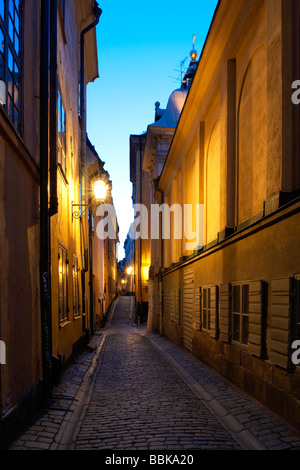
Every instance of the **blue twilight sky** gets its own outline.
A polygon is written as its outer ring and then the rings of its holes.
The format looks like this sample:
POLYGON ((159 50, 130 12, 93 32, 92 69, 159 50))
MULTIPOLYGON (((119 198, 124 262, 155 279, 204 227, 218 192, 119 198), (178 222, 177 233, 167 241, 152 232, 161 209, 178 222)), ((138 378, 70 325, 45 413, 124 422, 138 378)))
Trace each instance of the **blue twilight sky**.
POLYGON ((103 11, 97 31, 99 70, 100 78, 88 86, 87 99, 87 117, 88 135, 100 157, 106 163, 105 168, 110 174, 113 185, 113 196, 120 228, 120 244, 118 250, 118 258, 122 259, 124 254, 123 247, 133 216, 131 196, 132 188, 129 177, 129 134, 140 134, 146 131, 148 125, 154 122, 155 102, 161 102, 161 108, 165 109, 170 95, 181 84, 177 80, 180 75, 180 64, 185 58, 184 71, 189 63, 189 54, 192 48, 193 34, 196 36, 195 45, 199 57, 209 29, 218 0, 196 0, 190 3, 177 0, 154 0, 147 2, 140 0, 133 0, 126 2, 119 0, 98 0, 99 6, 103 11))

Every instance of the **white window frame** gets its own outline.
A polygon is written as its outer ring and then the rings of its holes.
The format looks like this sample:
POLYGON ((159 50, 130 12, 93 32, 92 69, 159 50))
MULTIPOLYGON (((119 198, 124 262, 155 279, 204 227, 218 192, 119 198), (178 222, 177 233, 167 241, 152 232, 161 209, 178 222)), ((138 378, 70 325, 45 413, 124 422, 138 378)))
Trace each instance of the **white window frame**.
POLYGON ((249 341, 249 321, 250 315, 249 311, 250 299, 250 283, 246 281, 244 282, 240 282, 232 283, 232 300, 231 302, 232 306, 231 311, 231 337, 232 343, 244 349, 248 349, 249 341), (237 340, 234 336, 234 317, 239 316, 239 337, 237 340), (245 308, 243 304, 243 287, 248 288, 247 305, 247 311, 243 311, 245 308), (248 325, 247 330, 247 343, 243 341, 243 319, 247 320, 248 325), (236 306, 235 301, 235 291, 236 293, 239 288, 239 311, 235 310, 236 306))

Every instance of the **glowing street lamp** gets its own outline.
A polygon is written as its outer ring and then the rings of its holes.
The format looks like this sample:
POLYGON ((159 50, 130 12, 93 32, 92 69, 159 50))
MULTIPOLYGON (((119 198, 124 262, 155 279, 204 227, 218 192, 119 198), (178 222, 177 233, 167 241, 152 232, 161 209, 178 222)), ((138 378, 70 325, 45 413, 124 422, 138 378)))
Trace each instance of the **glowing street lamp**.
MULTIPOLYGON (((107 186, 104 181, 100 179, 95 182, 93 186, 94 192, 94 197, 97 202, 104 202, 106 198, 107 194, 107 186)), ((72 203, 72 219, 79 219, 86 209, 91 207, 93 202, 89 203, 91 204, 76 204, 72 203), (84 211, 80 213, 78 210, 74 210, 75 207, 85 207, 84 211)))
POLYGON ((107 191, 107 186, 103 180, 99 180, 94 183, 94 191, 95 199, 98 201, 103 201, 106 199, 107 191))

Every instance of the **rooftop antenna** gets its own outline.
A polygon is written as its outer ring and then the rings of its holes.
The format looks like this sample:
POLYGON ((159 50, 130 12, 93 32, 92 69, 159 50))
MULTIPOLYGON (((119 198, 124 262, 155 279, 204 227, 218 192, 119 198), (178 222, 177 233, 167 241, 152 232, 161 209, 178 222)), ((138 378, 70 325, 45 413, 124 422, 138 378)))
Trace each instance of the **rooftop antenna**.
POLYGON ((174 71, 179 73, 179 76, 177 78, 173 77, 169 77, 169 78, 173 78, 176 82, 180 82, 181 83, 183 78, 184 70, 184 65, 188 57, 187 57, 181 61, 179 66, 180 68, 180 70, 176 69, 173 69, 174 71))

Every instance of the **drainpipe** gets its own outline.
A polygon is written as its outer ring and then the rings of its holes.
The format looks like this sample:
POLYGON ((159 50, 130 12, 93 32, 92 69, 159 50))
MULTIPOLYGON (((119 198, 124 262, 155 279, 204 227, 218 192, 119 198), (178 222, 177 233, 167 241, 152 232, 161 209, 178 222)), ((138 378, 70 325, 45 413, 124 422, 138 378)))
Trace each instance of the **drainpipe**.
MULTIPOLYGON (((139 245, 140 243, 140 247, 139 268, 139 288, 140 304, 138 320, 140 324, 142 319, 143 307, 142 282, 142 238, 140 235, 139 245)), ((142 138, 140 134, 139 139, 139 145, 140 161, 139 165, 140 175, 140 189, 139 187, 140 193, 140 204, 142 205, 143 201, 142 192, 142 138)))
MULTIPOLYGON (((160 231, 159 237, 160 249, 160 257, 159 262, 160 266, 158 275, 159 293, 159 320, 160 318, 159 324, 160 334, 162 337, 164 332, 163 329, 163 316, 164 312, 163 307, 163 298, 164 294, 163 289, 163 281, 162 272, 164 264, 164 241, 162 237, 162 228, 163 222, 162 217, 162 213, 160 213, 160 219, 159 223, 160 231)), ((160 198, 158 202, 162 205, 165 201, 165 195, 163 191, 159 188, 155 189, 160 193, 160 198)))
POLYGON ((50 209, 49 213, 50 217, 58 213, 57 182, 57 98, 58 94, 57 75, 57 15, 58 17, 57 1, 51 1, 50 4, 50 209))
MULTIPOLYGON (((98 2, 95 2, 94 15, 95 13, 95 21, 88 26, 81 32, 80 45, 80 58, 81 62, 80 67, 80 107, 81 129, 81 186, 82 202, 85 203, 86 194, 85 179, 85 171, 86 149, 86 140, 87 136, 86 125, 86 98, 85 75, 85 36, 87 33, 98 25, 102 11, 98 6, 98 2)), ((85 274, 87 271, 87 267, 85 266, 81 273, 82 277, 83 306, 83 330, 87 329, 86 328, 85 313, 85 304, 84 300, 85 292, 85 274)))
POLYGON ((52 349, 51 310, 50 259, 50 236, 49 223, 48 200, 48 145, 49 141, 48 122, 48 91, 49 81, 48 76, 49 54, 49 0, 41 0, 41 42, 40 65, 40 270, 41 314, 42 354, 43 376, 43 399, 47 399, 52 390, 52 363, 51 359, 52 349))

